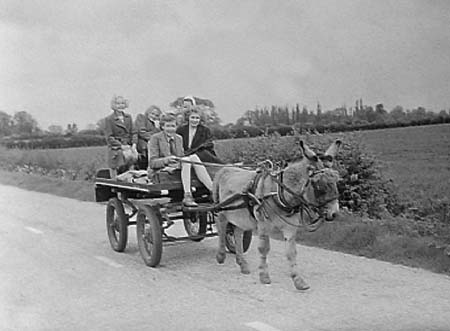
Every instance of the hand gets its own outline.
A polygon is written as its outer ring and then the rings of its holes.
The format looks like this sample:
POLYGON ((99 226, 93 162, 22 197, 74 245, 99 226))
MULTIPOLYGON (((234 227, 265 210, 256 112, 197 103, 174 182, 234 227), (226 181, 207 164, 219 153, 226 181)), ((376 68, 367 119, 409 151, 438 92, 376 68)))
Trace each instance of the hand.
POLYGON ((178 157, 177 157, 173 155, 169 155, 171 156, 167 156, 165 159, 165 163, 168 164, 178 163, 178 157))

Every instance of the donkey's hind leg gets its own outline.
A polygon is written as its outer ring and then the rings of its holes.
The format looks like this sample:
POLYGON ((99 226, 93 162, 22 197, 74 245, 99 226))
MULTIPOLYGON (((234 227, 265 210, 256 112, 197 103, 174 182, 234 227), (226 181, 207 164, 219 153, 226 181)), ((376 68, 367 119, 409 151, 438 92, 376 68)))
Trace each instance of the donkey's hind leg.
POLYGON ((248 264, 243 254, 244 254, 243 249, 243 235, 244 231, 238 227, 236 226, 234 229, 235 246, 236 250, 236 263, 240 266, 241 272, 241 273, 245 274, 249 274, 250 272, 248 264))
POLYGON ((219 264, 223 264, 226 258, 225 241, 226 232, 227 220, 224 214, 220 212, 216 220, 217 232, 218 230, 219 243, 218 250, 216 255, 216 259, 219 264))
POLYGON ((285 234, 286 246, 286 256, 289 263, 290 275, 293 280, 295 286, 297 290, 305 290, 309 289, 309 286, 303 279, 300 275, 297 269, 297 261, 296 263, 297 254, 295 237, 295 232, 286 236, 285 234))

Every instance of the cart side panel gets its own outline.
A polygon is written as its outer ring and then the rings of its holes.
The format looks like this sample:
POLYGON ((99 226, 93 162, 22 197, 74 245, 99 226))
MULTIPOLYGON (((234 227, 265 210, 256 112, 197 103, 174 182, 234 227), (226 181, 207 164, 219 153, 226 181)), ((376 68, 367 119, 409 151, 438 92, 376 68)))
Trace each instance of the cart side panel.
POLYGON ((116 196, 117 195, 113 192, 111 187, 104 186, 100 185, 96 185, 95 188, 95 201, 98 202, 105 202, 109 200, 111 198, 116 196))

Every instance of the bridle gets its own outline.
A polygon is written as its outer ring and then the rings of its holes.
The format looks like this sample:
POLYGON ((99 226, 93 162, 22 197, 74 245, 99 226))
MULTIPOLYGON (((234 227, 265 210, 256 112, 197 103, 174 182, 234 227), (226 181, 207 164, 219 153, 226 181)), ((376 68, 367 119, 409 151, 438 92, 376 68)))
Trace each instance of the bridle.
POLYGON ((319 203, 313 203, 306 200, 305 195, 307 187, 312 184, 312 179, 317 175, 324 173, 324 170, 316 170, 309 174, 307 181, 303 186, 300 193, 295 192, 283 183, 283 174, 285 170, 271 171, 268 169, 262 169, 266 173, 260 178, 269 176, 276 185, 276 190, 264 195, 260 204, 259 203, 259 208, 268 206, 270 208, 269 204, 264 203, 267 199, 272 198, 277 207, 283 211, 285 215, 277 215, 286 223, 295 227, 306 227, 307 230, 312 232, 318 229, 325 219, 325 211, 323 207, 334 200, 338 199, 339 195, 335 195, 319 203), (286 219, 287 218, 299 212, 299 224, 294 224, 286 219), (286 192, 293 196, 297 204, 292 204, 286 199, 285 192, 286 192), (308 222, 305 222, 305 215, 312 221, 308 222), (318 215, 315 217, 311 216, 313 215, 318 215))

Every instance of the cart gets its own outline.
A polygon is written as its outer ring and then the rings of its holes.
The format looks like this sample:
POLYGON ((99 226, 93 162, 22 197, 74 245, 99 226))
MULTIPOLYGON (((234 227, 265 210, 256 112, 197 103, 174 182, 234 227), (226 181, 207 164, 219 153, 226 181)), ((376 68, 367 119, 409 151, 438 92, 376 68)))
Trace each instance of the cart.
MULTIPOLYGON (((215 225, 215 219, 217 211, 235 208, 226 206, 230 201, 218 205, 213 203, 209 191, 193 176, 192 183, 192 193, 199 207, 186 207, 181 203, 184 195, 181 180, 178 176, 163 172, 156 173, 151 183, 144 183, 121 181, 111 178, 111 170, 107 168, 97 171, 95 183, 95 197, 97 202, 106 202, 106 223, 107 233, 112 249, 118 252, 123 252, 127 246, 129 226, 135 225, 139 252, 146 265, 152 267, 158 266, 162 256, 163 242, 184 241, 190 241, 199 242, 205 238, 218 235, 215 225), (174 225, 178 221, 182 221, 187 235, 180 237, 171 236, 166 233, 167 229, 174 225)), ((229 252, 235 253, 234 225, 228 223, 226 231, 226 246, 229 252)), ((244 252, 248 250, 252 239, 252 231, 245 231, 243 238, 243 246, 244 252)))

